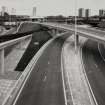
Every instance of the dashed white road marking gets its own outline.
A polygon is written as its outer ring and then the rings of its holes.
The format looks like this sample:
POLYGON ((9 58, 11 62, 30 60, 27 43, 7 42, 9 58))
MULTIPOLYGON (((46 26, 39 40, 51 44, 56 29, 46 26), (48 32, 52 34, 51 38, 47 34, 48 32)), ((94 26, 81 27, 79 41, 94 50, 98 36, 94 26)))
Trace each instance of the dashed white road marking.
POLYGON ((45 82, 47 78, 47 76, 45 76, 43 80, 45 82))
POLYGON ((97 64, 95 63, 96 68, 98 68, 97 64))
POLYGON ((48 63, 49 64, 50 64, 49 60, 48 63))
POLYGON ((39 42, 34 42, 34 45, 39 45, 39 42))

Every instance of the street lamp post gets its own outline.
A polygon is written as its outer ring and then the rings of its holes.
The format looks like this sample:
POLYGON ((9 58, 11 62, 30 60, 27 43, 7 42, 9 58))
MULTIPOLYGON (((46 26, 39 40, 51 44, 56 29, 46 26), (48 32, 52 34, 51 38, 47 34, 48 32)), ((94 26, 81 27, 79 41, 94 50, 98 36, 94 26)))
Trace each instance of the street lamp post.
POLYGON ((77 34, 77 13, 76 15, 77 11, 77 0, 75 0, 75 30, 74 35, 74 39, 75 43, 74 41, 75 45, 75 52, 77 52, 78 42, 79 38, 78 40, 79 36, 77 34))

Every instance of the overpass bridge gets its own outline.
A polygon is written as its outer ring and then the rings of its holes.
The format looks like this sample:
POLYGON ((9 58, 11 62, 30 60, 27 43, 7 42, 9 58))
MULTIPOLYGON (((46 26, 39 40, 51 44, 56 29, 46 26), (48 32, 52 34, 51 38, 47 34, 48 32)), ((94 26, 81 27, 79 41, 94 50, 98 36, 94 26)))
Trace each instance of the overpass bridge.
POLYGON ((94 40, 100 42, 98 43, 102 43, 105 44, 105 31, 97 30, 99 29, 87 28, 79 27, 76 25, 77 26, 73 25, 71 25, 56 23, 49 23, 46 22, 42 23, 36 23, 38 24, 42 24, 40 25, 46 26, 52 28, 56 30, 56 29, 61 30, 69 31, 72 32, 73 36, 74 34, 75 44, 75 50, 77 48, 79 41, 79 36, 81 36, 94 40))

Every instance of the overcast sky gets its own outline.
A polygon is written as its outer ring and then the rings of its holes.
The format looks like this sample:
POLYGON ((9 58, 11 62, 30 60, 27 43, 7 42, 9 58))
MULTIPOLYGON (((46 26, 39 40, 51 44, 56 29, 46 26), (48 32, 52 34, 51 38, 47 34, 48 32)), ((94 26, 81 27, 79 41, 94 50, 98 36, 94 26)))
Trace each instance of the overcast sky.
POLYGON ((105 6, 105 0, 0 0, 0 9, 2 6, 6 6, 9 12, 10 12, 12 8, 15 8, 16 10, 16 14, 21 14, 21 15, 23 14, 32 15, 32 9, 34 6, 37 7, 37 16, 41 16, 56 15, 66 15, 64 16, 74 15, 75 5, 75 1, 77 1, 77 8, 88 8, 92 9, 92 13, 97 14, 98 14, 98 9, 102 9, 103 8, 104 10, 105 6))

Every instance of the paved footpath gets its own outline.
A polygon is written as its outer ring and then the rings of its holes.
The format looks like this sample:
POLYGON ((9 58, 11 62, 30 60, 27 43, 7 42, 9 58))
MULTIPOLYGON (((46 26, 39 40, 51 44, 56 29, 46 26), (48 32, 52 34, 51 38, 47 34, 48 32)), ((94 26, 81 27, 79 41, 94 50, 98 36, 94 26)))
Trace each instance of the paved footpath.
MULTIPOLYGON (((85 77, 83 72, 83 68, 81 63, 80 54, 80 47, 78 47, 78 50, 75 54, 74 43, 74 37, 72 36, 68 38, 65 43, 63 49, 63 57, 64 69, 66 72, 68 79, 69 82, 68 82, 70 89, 70 90, 72 96, 72 100, 74 104, 75 105, 94 105, 89 91, 88 85, 87 85, 85 77)), ((81 41, 80 46, 81 46, 86 39, 82 38, 80 38, 80 43, 81 41)))

